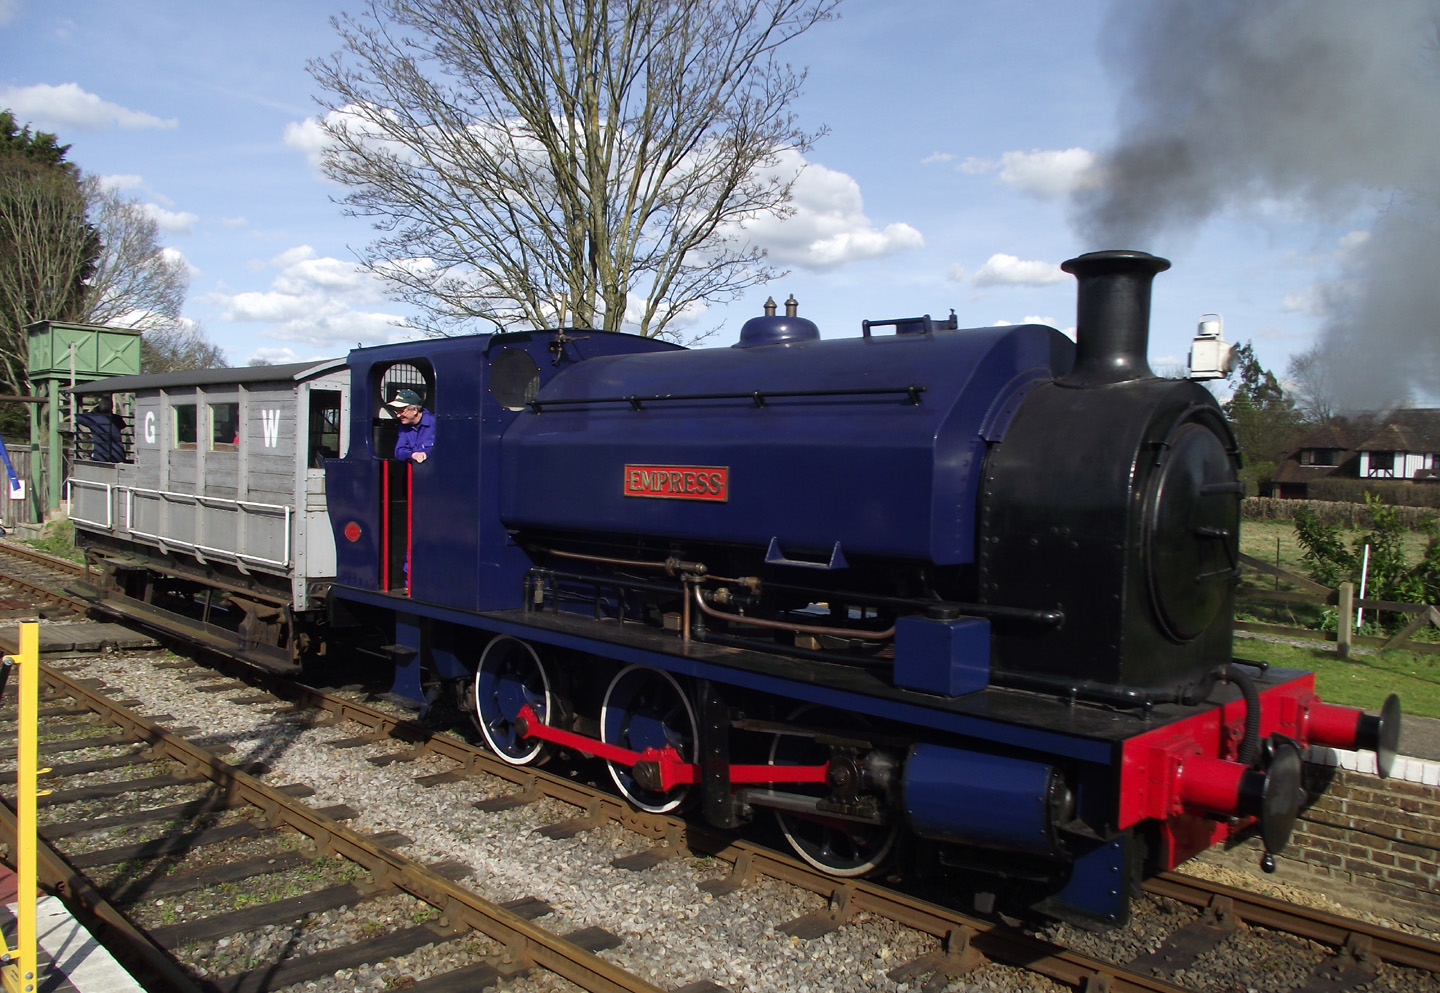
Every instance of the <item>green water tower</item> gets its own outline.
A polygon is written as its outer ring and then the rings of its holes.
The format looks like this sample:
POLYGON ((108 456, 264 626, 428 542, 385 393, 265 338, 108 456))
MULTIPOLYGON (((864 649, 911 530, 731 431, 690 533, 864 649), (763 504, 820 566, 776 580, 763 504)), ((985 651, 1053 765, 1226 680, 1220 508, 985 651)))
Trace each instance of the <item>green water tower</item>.
MULTIPOLYGON (((27 371, 37 402, 31 404, 31 429, 32 475, 38 477, 41 464, 37 453, 46 451, 43 492, 46 500, 38 509, 44 514, 58 510, 61 500, 62 468, 61 424, 69 422, 68 412, 62 408, 59 391, 63 387, 117 376, 139 374, 141 361, 141 334, 139 330, 41 320, 26 327, 29 348, 27 371)), ((43 491, 36 478, 35 491, 43 491)))

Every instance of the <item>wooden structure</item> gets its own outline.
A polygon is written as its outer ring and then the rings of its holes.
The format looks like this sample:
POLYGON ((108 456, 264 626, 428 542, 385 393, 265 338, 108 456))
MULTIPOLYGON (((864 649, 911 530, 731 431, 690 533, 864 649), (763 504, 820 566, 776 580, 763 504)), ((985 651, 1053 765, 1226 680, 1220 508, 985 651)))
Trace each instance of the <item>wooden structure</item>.
POLYGON ((40 402, 31 404, 31 433, 32 469, 37 485, 32 499, 38 511, 47 514, 59 510, 64 472, 62 436, 74 432, 75 403, 62 407, 61 389, 106 378, 140 373, 141 332, 137 330, 43 320, 27 326, 28 346, 27 375, 40 402))
MULTIPOLYGON (((1241 564, 1296 586, 1301 592, 1282 592, 1250 591, 1242 595, 1242 600, 1256 603, 1337 607, 1336 645, 1339 656, 1348 659, 1352 645, 1362 643, 1385 650, 1400 647, 1429 623, 1440 629, 1440 610, 1430 604, 1389 601, 1355 597, 1354 584, 1347 582, 1334 589, 1242 553, 1239 558, 1241 564), (1404 629, 1387 639, 1369 638, 1361 639, 1356 636, 1357 614, 1360 610, 1389 611, 1416 615, 1404 629)), ((1237 630, 1280 631, 1276 625, 1237 622, 1237 630)), ((1440 645, 1414 644, 1410 649, 1440 655, 1440 645)), ((1314 636, 1314 632, 1297 630, 1290 633, 1300 636, 1314 636)))
POLYGON ((323 458, 338 456, 348 443, 349 372, 343 359, 292 365, 192 371, 125 377, 75 387, 72 393, 85 398, 109 398, 111 410, 129 410, 114 427, 122 443, 97 435, 104 425, 82 430, 69 482, 70 516, 87 545, 112 549, 128 562, 149 548, 145 561, 132 564, 158 573, 184 575, 229 588, 268 592, 269 599, 302 611, 310 608, 313 591, 305 578, 334 576, 334 540, 326 510, 323 458))

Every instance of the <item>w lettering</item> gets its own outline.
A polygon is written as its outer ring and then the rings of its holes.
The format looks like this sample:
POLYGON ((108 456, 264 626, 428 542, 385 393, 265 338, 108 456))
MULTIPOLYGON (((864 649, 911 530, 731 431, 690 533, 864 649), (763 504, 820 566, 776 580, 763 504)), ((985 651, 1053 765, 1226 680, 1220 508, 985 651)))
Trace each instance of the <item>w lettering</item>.
POLYGON ((262 410, 264 448, 275 448, 278 444, 281 410, 262 410))

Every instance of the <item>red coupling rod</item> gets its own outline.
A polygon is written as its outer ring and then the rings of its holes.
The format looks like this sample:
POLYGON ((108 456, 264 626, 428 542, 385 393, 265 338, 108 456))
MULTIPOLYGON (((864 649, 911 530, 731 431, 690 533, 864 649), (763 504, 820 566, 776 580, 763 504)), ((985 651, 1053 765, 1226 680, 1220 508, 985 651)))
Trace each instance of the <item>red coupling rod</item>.
MULTIPOLYGON (((677 786, 697 784, 700 780, 699 764, 686 763, 674 747, 650 748, 638 752, 583 735, 553 727, 539 720, 527 703, 515 717, 516 728, 522 738, 536 738, 636 769, 636 778, 648 789, 667 791, 677 786)), ((732 784, 767 783, 827 783, 828 764, 813 766, 766 765, 729 765, 729 779, 732 784)))

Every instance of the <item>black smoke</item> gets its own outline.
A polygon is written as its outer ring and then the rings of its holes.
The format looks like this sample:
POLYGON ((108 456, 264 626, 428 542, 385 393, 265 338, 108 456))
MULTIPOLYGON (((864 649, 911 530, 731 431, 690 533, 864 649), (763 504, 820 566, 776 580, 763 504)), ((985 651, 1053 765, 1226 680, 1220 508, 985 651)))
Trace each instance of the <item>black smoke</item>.
POLYGON ((1329 305, 1322 341, 1343 391, 1339 406, 1384 408, 1413 388, 1440 385, 1440 87, 1440 0, 1148 0, 1144 4, 1117 0, 1108 19, 1103 54, 1124 85, 1119 144, 1101 156, 1102 184, 1074 200, 1074 224, 1089 245, 1162 250, 1212 215, 1284 206, 1330 221, 1363 212, 1372 219, 1369 239, 1353 251, 1325 297, 1329 305))

